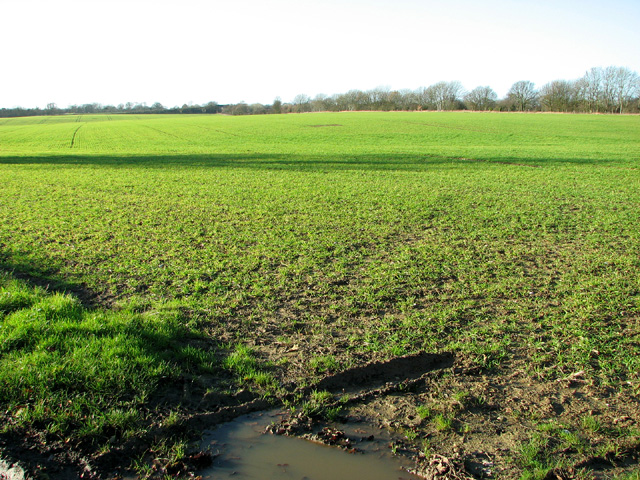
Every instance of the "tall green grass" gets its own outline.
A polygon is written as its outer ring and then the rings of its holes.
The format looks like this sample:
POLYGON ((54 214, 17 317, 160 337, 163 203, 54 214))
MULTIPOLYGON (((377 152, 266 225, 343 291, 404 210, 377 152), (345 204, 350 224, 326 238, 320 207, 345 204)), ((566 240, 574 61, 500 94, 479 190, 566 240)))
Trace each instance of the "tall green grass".
POLYGON ((84 307, 74 295, 46 291, 38 287, 33 287, 5 272, 0 272, 0 403, 3 407, 1 433, 30 435, 39 430, 46 432, 45 441, 61 440, 99 445, 141 434, 157 421, 167 407, 153 399, 187 381, 192 382, 202 376, 215 380, 218 391, 249 383, 264 388, 273 384, 273 379, 256 361, 252 350, 240 345, 232 350, 231 345, 208 341, 198 332, 189 326, 189 320, 177 305, 168 303, 140 313, 136 305, 114 310, 84 307))
POLYGON ((186 326, 180 312, 169 310, 139 313, 130 310, 110 311, 102 309, 86 309, 73 295, 49 292, 37 287, 32 287, 6 273, 1 273, 0 281, 0 402, 3 406, 4 420, 2 432, 19 431, 36 425, 57 437, 69 435, 98 440, 139 428, 144 422, 144 405, 160 383, 176 379, 186 372, 204 372, 213 370, 217 363, 214 351, 196 357, 189 349, 189 340, 197 337, 186 326))

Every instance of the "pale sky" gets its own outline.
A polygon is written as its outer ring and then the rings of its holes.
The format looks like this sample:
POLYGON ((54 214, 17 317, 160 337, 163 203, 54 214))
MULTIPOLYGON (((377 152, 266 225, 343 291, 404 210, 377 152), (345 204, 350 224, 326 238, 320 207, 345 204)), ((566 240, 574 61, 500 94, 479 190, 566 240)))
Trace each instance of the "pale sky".
POLYGON ((381 86, 393 89, 415 89, 441 81, 460 81, 467 90, 488 84, 502 97, 516 80, 531 80, 537 87, 556 79, 577 79, 592 67, 623 66, 640 73, 640 0, 268 0, 0 0, 0 107, 43 107, 51 101, 61 106, 96 102, 104 104, 159 102, 168 107, 190 103, 272 103, 277 95, 287 102, 302 93, 307 95, 343 93, 353 89, 366 90, 381 86))

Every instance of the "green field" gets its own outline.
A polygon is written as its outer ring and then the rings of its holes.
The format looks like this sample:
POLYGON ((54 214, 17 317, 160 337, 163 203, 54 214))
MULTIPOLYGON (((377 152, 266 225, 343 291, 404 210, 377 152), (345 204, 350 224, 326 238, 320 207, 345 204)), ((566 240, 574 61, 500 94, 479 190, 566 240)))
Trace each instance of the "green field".
MULTIPOLYGON (((224 395, 234 398, 244 389, 277 403, 291 391, 286 385, 311 385, 328 373, 420 351, 450 352, 500 379, 519 369, 534 383, 547 385, 578 372, 586 383, 620 399, 618 412, 639 421, 637 407, 640 382, 640 116, 452 113, 342 113, 237 117, 218 116, 72 116, 0 119, 0 296, 0 434, 6 443, 22 437, 46 452, 45 444, 66 444, 97 458, 140 438, 163 422, 177 425, 194 410, 187 399, 168 393, 192 384, 191 396, 224 395)), ((599 438, 588 437, 592 450, 567 456, 567 466, 608 446, 633 449, 640 445, 638 429, 614 430, 613 416, 603 411, 599 438)), ((527 463, 524 449, 511 464, 521 478, 542 478, 555 464, 542 453, 527 463)), ((171 430, 161 442, 179 458, 189 435, 171 430)), ((544 447, 551 453, 563 440, 548 428, 544 447)), ((550 419, 525 419, 533 425, 550 419)))

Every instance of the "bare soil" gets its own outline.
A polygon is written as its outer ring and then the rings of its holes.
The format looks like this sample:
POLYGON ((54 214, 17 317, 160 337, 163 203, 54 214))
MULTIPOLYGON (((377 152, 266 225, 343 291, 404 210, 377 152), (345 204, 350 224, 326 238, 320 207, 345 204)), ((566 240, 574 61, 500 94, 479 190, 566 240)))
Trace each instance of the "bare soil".
MULTIPOLYGON (((252 392, 242 391, 232 395, 206 393, 205 386, 216 382, 216 378, 186 379, 181 384, 167 385, 153 407, 156 417, 149 426, 146 437, 117 441, 109 452, 95 453, 89 445, 52 443, 42 434, 27 431, 24 438, 5 439, 0 446, 0 456, 7 460, 19 460, 30 478, 62 479, 73 478, 121 478, 132 457, 151 454, 148 446, 158 440, 181 435, 196 439, 201 431, 250 412, 265 410, 284 404, 302 404, 316 391, 330 391, 334 400, 327 408, 340 407, 339 416, 329 421, 321 415, 307 416, 297 407, 282 423, 271 428, 271 433, 299 436, 355 450, 372 435, 350 435, 344 432, 383 432, 390 437, 389 448, 397 454, 411 458, 415 464, 413 472, 427 479, 520 478, 526 468, 521 459, 523 450, 536 435, 548 435, 542 427, 552 424, 567 432, 579 432, 588 448, 551 441, 546 451, 557 467, 549 466, 546 479, 609 479, 639 469, 640 439, 632 435, 624 436, 625 429, 636 428, 640 419, 640 398, 630 388, 600 385, 579 372, 551 382, 535 379, 524 372, 526 357, 514 355, 494 369, 486 370, 464 356, 424 353, 389 360, 365 362, 341 372, 324 376, 304 386, 298 386, 294 379, 305 367, 292 361, 282 378, 285 393, 280 398, 269 401, 252 392), (180 406, 181 421, 169 427, 162 424, 166 413, 180 406), (599 427, 588 433, 581 430, 586 418, 591 418, 599 427), (449 419, 447 424, 439 424, 437 418, 449 419)), ((180 462, 170 465, 151 458, 158 479, 167 474, 189 477, 208 464, 207 452, 194 451, 180 462)), ((263 350, 273 361, 282 354, 294 355, 303 363, 303 352, 291 346, 284 350, 276 343, 263 350)))
MULTIPOLYGON (((341 421, 347 424, 365 423, 390 432, 395 439, 390 448, 414 459, 416 464, 415 473, 429 479, 494 478, 520 478, 523 469, 518 460, 521 450, 540 430, 541 425, 559 425, 569 431, 583 424, 586 417, 594 419, 600 427, 586 441, 592 448, 581 449, 567 445, 549 445, 549 451, 560 468, 550 468, 546 478, 553 479, 587 478, 604 479, 635 471, 638 467, 640 444, 638 437, 620 438, 607 449, 607 440, 626 427, 637 425, 640 413, 639 398, 611 387, 597 386, 580 372, 556 381, 536 381, 522 371, 523 360, 516 360, 491 371, 485 371, 464 358, 441 358, 426 365, 421 355, 379 363, 375 363, 324 379, 318 386, 330 386, 333 393, 342 378, 344 393, 360 388, 357 394, 351 394, 345 402, 341 421), (449 427, 439 427, 432 419, 438 415, 452 419, 449 427), (421 407, 431 410, 431 419, 420 415, 421 407), (383 385, 379 383, 388 364, 388 375, 383 385), (421 365, 425 372, 416 378, 415 371, 421 365), (598 456, 591 454, 598 445, 603 445, 598 456), (399 375, 401 365, 408 375, 399 375)), ((326 436, 327 428, 336 428, 336 424, 318 419, 306 418, 298 413, 272 429, 273 433, 303 436, 327 443, 335 443, 336 433, 326 436)), ((343 443, 352 447, 358 443, 358 438, 345 439, 338 433, 343 443)))

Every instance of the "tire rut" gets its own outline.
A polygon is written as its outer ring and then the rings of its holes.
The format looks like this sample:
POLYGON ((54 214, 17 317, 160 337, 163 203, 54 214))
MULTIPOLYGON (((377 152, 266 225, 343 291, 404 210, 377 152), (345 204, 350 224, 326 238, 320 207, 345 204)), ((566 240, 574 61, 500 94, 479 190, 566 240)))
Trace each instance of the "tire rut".
POLYGON ((352 404, 367 401, 372 398, 388 395, 405 389, 421 381, 426 374, 433 371, 449 368, 453 365, 455 358, 452 353, 434 354, 422 352, 417 354, 395 358, 387 361, 371 363, 329 376, 314 384, 299 389, 293 384, 283 386, 289 393, 277 401, 270 403, 256 395, 240 404, 209 408, 205 404, 204 411, 194 411, 183 418, 183 425, 192 428, 205 428, 229 421, 241 415, 269 408, 275 408, 277 404, 286 401, 294 401, 308 397, 315 391, 325 390, 335 394, 349 393, 347 404, 352 404))
POLYGON ((78 132, 84 125, 85 124, 82 124, 75 130, 72 136, 72 137, 69 148, 71 149, 74 148, 76 137, 76 136, 78 132))

